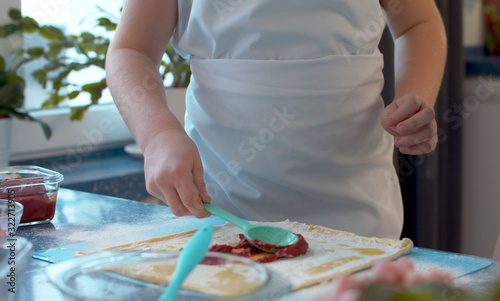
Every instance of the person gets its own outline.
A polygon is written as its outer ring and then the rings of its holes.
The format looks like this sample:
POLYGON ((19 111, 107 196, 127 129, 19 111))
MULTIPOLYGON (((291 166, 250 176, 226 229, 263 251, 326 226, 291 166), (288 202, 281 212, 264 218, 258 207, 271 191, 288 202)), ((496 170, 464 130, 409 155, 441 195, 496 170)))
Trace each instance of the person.
POLYGON ((210 216, 202 204, 210 201, 243 218, 260 221, 279 221, 287 219, 352 232, 359 235, 395 238, 400 236, 403 220, 401 193, 392 159, 394 143, 403 154, 425 154, 433 151, 437 143, 437 127, 433 107, 439 90, 446 57, 446 36, 439 12, 433 0, 372 0, 358 1, 336 0, 254 0, 250 1, 234 0, 127 0, 107 55, 106 65, 108 85, 119 110, 144 153, 146 186, 150 193, 166 202, 176 216, 191 214, 199 218, 210 216), (192 75, 186 94, 186 114, 184 128, 169 110, 158 70, 165 48, 171 39, 176 50, 190 60, 192 75), (380 93, 384 84, 383 59, 378 46, 386 21, 395 41, 396 98, 385 108, 380 93))

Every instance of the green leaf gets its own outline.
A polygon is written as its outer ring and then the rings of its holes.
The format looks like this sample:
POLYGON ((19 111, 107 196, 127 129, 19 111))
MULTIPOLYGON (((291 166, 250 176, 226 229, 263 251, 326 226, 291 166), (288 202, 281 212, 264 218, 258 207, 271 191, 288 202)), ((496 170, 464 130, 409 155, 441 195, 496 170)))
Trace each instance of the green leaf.
POLYGON ((9 11, 9 16, 12 20, 17 21, 21 19, 22 19, 22 15, 20 10, 13 8, 12 7, 9 11))
POLYGON ((25 17, 20 20, 21 30, 26 33, 35 33, 39 29, 39 25, 38 24, 33 18, 29 17, 25 17))
POLYGON ((54 57, 58 56, 61 52, 62 52, 63 48, 61 44, 50 44, 49 47, 49 51, 47 52, 47 56, 54 57))
POLYGON ((24 98, 23 91, 24 91, 24 87, 17 85, 7 85, 0 87, 0 102, 5 105, 15 108, 19 108, 22 106, 24 98))
MULTIPOLYGON (((17 118, 23 120, 33 121, 39 123, 40 127, 41 126, 45 136, 47 140, 51 137, 52 133, 52 131, 49 125, 44 121, 33 116, 28 113, 19 111, 20 110, 9 109, 4 110, 7 111, 9 115, 12 115, 17 118)), ((2 111, 1 109, 0 107, 0 111, 2 111)))
POLYGON ((58 78, 64 79, 64 83, 66 81, 65 79, 67 78, 69 74, 72 70, 63 70, 65 71, 61 71, 58 76, 58 78))
POLYGON ((1 71, 0 69, 0 87, 5 85, 6 81, 6 73, 5 71, 1 71))
POLYGON ((63 100, 64 102, 65 97, 60 95, 56 92, 50 95, 48 99, 45 100, 42 104, 42 108, 44 109, 53 107, 59 105, 63 100))
POLYGON ((53 106, 50 99, 51 98, 44 100, 41 106, 42 109, 47 109, 53 107, 53 106))
POLYGON ((77 71, 87 68, 88 66, 84 64, 74 62, 69 64, 68 68, 72 70, 77 71))
POLYGON ((32 73, 33 78, 45 88, 46 87, 47 79, 47 72, 44 70, 40 69, 35 71, 32 73))
POLYGON ((24 89, 25 83, 24 79, 15 73, 13 72, 7 72, 5 75, 5 83, 8 85, 15 85, 22 86, 24 89))
POLYGON ((75 46, 75 42, 74 39, 73 39, 66 37, 63 39, 61 39, 60 43, 62 47, 66 48, 70 48, 75 46))
POLYGON ((58 76, 57 79, 52 80, 52 88, 57 91, 59 91, 63 85, 63 78, 62 78, 58 76))
POLYGON ((20 27, 14 24, 7 24, 3 26, 0 26, 0 37, 6 37, 20 30, 20 27))
POLYGON ((74 107, 71 109, 70 116, 70 120, 80 120, 80 122, 83 118, 85 113, 91 105, 85 105, 87 106, 78 107, 74 107))
POLYGON ((102 17, 97 20, 98 22, 98 26, 104 27, 106 31, 112 31, 116 30, 117 26, 117 24, 109 20, 108 18, 102 17))
POLYGON ((45 38, 51 40, 57 39, 60 40, 64 39, 65 37, 64 33, 58 28, 53 26, 49 26, 45 25, 40 28, 40 34, 45 38))
POLYGON ((102 96, 102 91, 107 87, 105 79, 104 79, 99 82, 98 82, 87 84, 82 87, 82 91, 88 92, 91 96, 91 100, 93 104, 95 104, 99 101, 102 96))
POLYGON ((44 48, 42 47, 31 47, 33 48, 28 48, 26 52, 27 52, 27 54, 34 58, 39 58, 43 56, 44 52, 44 48))
POLYGON ((47 140, 51 138, 52 132, 51 127, 44 121, 40 119, 36 118, 32 116, 28 116, 29 120, 33 121, 38 122, 40 126, 41 126, 45 136, 47 140))
POLYGON ((96 37, 92 34, 88 32, 82 32, 80 35, 80 36, 82 39, 82 40, 87 42, 89 41, 93 41, 95 38, 96 37))
POLYGON ((67 95, 70 100, 74 99, 79 96, 80 92, 81 91, 75 91, 77 90, 73 91, 69 93, 67 94, 69 95, 67 95))
POLYGON ((43 69, 47 71, 54 71, 61 67, 63 63, 56 59, 50 59, 43 67, 43 69))
POLYGON ((4 71, 6 67, 5 63, 5 59, 0 55, 0 70, 3 71, 4 71))
POLYGON ((102 44, 98 45, 95 45, 93 49, 98 56, 105 55, 107 52, 109 45, 110 44, 102 44))

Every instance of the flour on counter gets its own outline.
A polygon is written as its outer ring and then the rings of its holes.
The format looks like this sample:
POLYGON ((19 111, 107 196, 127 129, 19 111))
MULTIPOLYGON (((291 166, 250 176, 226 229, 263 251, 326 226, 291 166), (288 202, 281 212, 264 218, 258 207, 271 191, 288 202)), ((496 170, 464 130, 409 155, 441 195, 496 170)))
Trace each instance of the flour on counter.
POLYGON ((49 228, 48 225, 39 225, 23 229, 24 234, 28 236, 32 231, 36 233, 37 238, 43 240, 50 240, 55 239, 64 241, 65 245, 84 242, 88 243, 85 251, 99 250, 116 245, 122 244, 168 234, 180 232, 184 229, 188 229, 192 224, 192 228, 198 228, 200 221, 194 218, 173 218, 164 214, 156 214, 147 217, 147 220, 143 218, 139 217, 126 223, 114 223, 98 225, 88 225, 84 226, 78 225, 72 225, 55 228, 56 227, 49 228))

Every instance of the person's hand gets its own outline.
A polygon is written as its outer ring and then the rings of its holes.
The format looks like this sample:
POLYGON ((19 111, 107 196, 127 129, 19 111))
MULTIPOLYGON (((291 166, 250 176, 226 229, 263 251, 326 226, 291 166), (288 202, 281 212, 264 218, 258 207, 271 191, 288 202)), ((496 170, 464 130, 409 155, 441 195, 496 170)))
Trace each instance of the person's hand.
POLYGON ((196 145, 187 135, 183 130, 170 130, 157 135, 150 140, 144 150, 145 170, 146 187, 149 193, 167 203, 174 214, 178 216, 192 214, 199 218, 210 216, 210 213, 204 210, 203 202, 210 202, 210 197, 206 191, 206 187, 203 177, 203 166, 196 145))
POLYGON ((436 147, 438 139, 437 130, 437 126, 434 109, 430 106, 426 104, 420 96, 413 94, 408 94, 395 100, 384 109, 381 119, 381 124, 385 130, 395 137, 395 144, 399 149, 401 153, 412 155, 419 155, 432 152, 436 147))

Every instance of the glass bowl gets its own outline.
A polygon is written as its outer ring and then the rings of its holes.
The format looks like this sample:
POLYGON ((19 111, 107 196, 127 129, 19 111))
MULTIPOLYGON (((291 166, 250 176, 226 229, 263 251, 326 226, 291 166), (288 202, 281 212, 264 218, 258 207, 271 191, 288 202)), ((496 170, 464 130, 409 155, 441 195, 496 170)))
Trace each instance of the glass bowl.
MULTIPOLYGON (((170 277, 174 270, 179 253, 173 252, 144 252, 106 251, 69 260, 47 267, 46 272, 49 278, 64 294, 67 300, 139 300, 157 300, 165 289, 170 277)), ((291 291, 291 285, 281 276, 269 270, 262 265, 246 258, 234 255, 214 252, 208 252, 202 262, 192 271, 184 282, 176 300, 275 300, 291 291)))
POLYGON ((33 250, 33 244, 26 239, 22 237, 9 238, 1 237, 0 240, 0 300, 12 301, 19 300, 19 293, 23 285, 21 277, 26 268, 27 263, 33 250), (8 291, 14 287, 15 287, 15 292, 8 291))
POLYGON ((24 206, 24 212, 20 224, 27 225, 48 222, 53 218, 55 214, 57 195, 59 188, 59 184, 63 179, 63 175, 58 172, 36 166, 12 166, 0 168, 0 199, 4 199, 13 200, 20 203, 24 206))
POLYGON ((0 199, 0 237, 5 236, 10 237, 14 236, 16 232, 23 215, 23 211, 24 207, 21 203, 6 199, 0 199))

